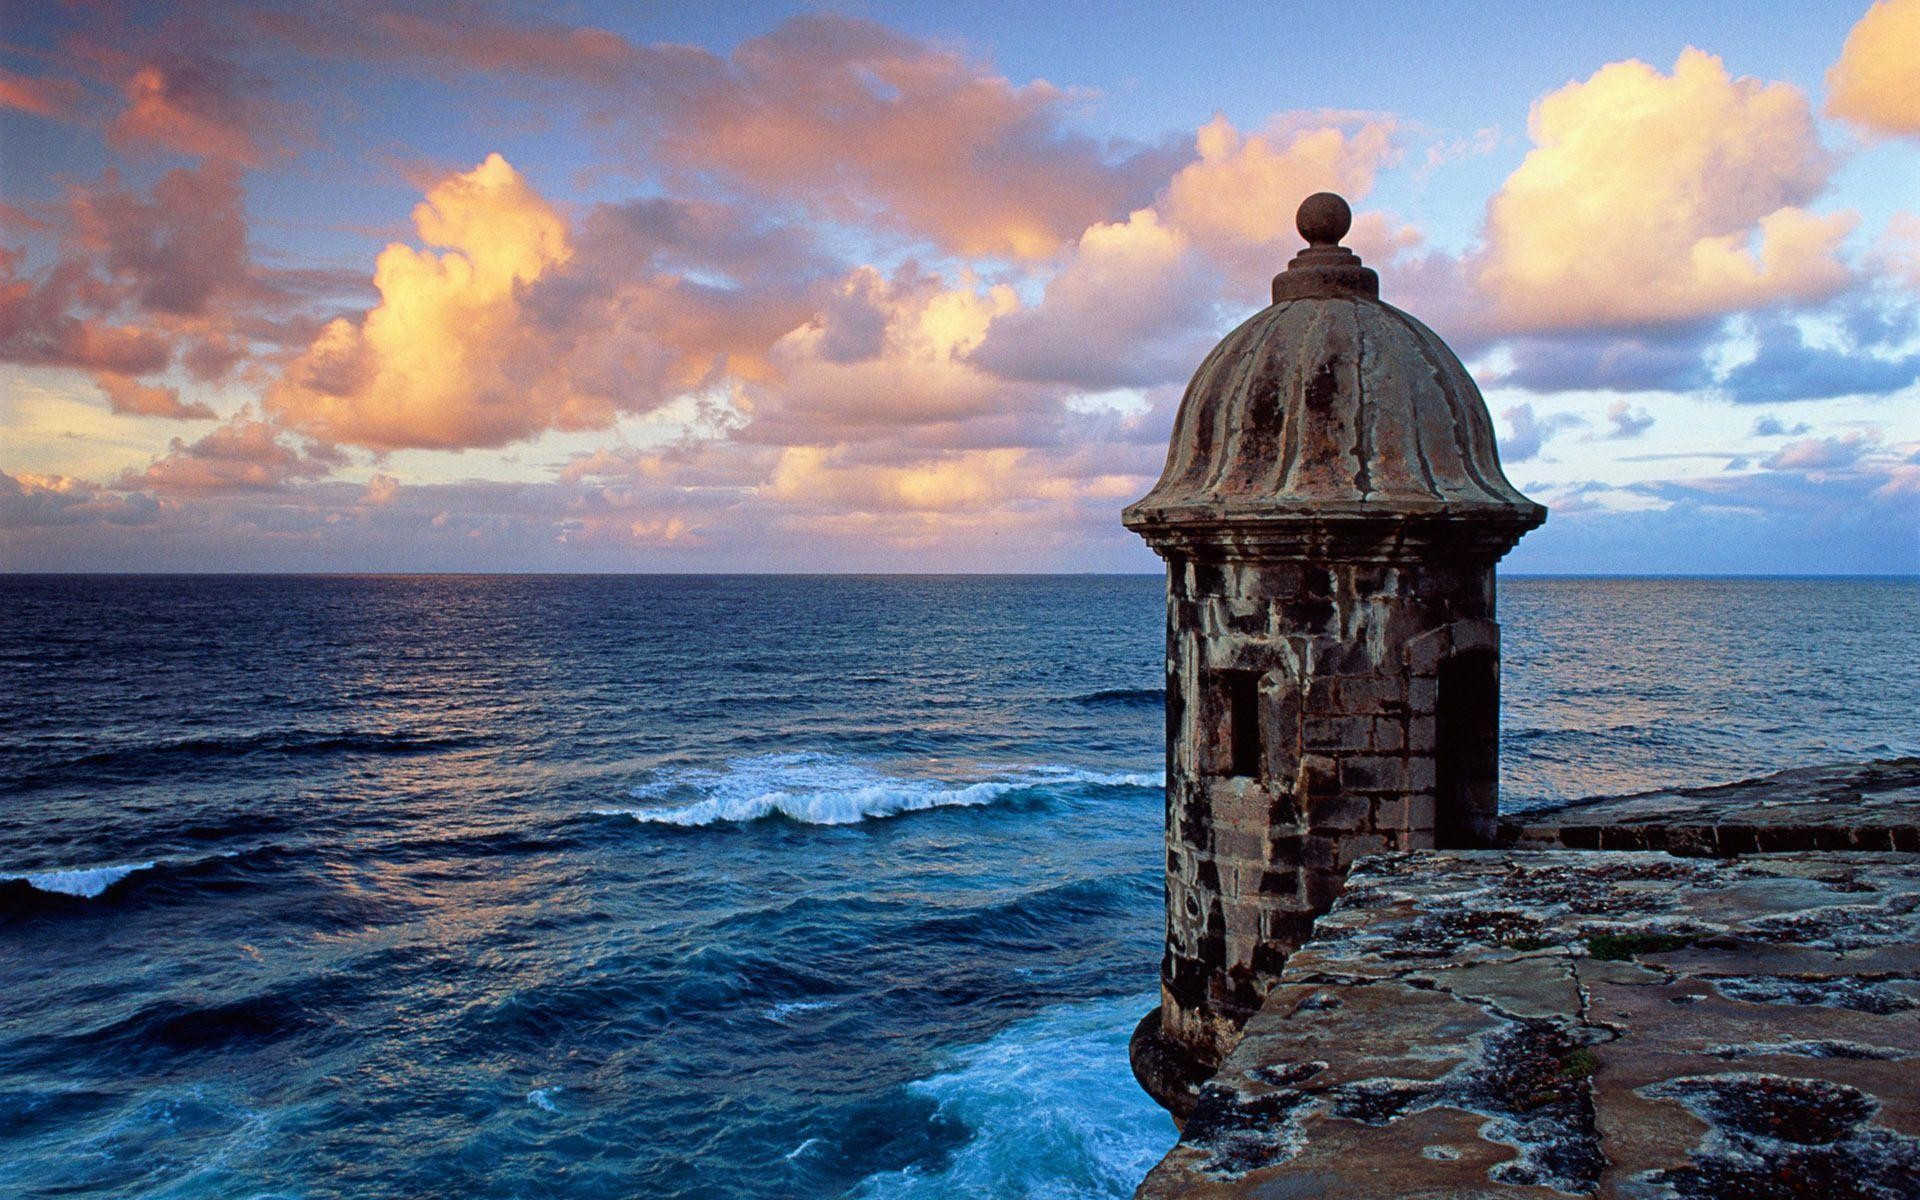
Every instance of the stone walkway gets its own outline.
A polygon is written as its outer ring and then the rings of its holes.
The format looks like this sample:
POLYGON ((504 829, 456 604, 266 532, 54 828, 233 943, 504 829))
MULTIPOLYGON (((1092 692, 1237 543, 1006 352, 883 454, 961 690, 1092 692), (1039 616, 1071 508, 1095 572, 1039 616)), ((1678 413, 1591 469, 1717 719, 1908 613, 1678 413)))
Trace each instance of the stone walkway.
POLYGON ((1667 790, 1591 800, 1513 816, 1502 822, 1502 843, 1515 847, 1666 851, 1683 854, 1725 855, 1810 850, 1872 850, 1920 852, 1920 759, 1905 758, 1848 766, 1795 769, 1730 785, 1667 790))
POLYGON ((1219 1074, 1206 1086, 1181 1142, 1140 1188, 1140 1197, 1366 1198, 1551 1196, 1913 1198, 1920 1189, 1920 856, 1893 853, 1819 852, 1716 859, 1643 852, 1545 850, 1391 854, 1362 861, 1337 907, 1320 920, 1219 1074))

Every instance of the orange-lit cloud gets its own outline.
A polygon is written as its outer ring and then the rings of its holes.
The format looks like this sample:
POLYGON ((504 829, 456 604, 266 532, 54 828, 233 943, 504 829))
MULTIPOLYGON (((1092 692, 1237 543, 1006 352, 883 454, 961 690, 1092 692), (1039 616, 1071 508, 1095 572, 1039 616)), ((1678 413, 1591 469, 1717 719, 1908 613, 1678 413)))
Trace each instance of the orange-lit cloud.
POLYGON ((1772 302, 1819 300, 1847 286, 1851 274, 1836 252, 1855 221, 1851 214, 1818 215, 1805 208, 1825 187, 1833 164, 1819 142, 1806 96, 1792 85, 1731 77, 1718 57, 1688 48, 1669 75, 1638 61, 1614 63, 1537 101, 1528 124, 1535 147, 1489 204, 1486 255, 1476 263, 1478 284, 1492 303, 1496 323, 1507 330, 1646 325, 1705 317, 1772 302))
POLYGON ((34 276, 22 274, 23 256, 0 248, 0 361, 83 370, 92 374, 115 412, 193 419, 213 416, 206 403, 182 401, 176 388, 140 381, 169 367, 179 344, 187 347, 184 363, 190 375, 202 381, 224 377, 249 351, 243 326, 265 333, 272 299, 249 259, 238 167, 222 161, 164 172, 148 194, 123 187, 113 170, 95 185, 70 184, 58 233, 58 252, 52 263, 34 276))
POLYGON ((338 318, 291 364, 267 397, 268 410, 290 426, 324 440, 377 448, 498 446, 548 428, 604 424, 603 414, 573 411, 572 397, 550 378, 551 359, 521 314, 523 289, 571 255, 564 220, 496 153, 474 169, 437 184, 412 214, 421 240, 444 254, 392 243, 378 257, 373 278, 382 300, 358 323, 338 318))
MULTIPOLYGON (((64 468, 113 483, 20 473, 0 482, 0 510, 60 536, 143 537, 120 526, 149 520, 222 556, 247 528, 310 547, 386 546, 390 565, 972 566, 1069 564, 1074 545, 1116 545, 1113 511, 1151 482, 1183 380, 1224 329, 1266 303, 1267 280, 1298 250, 1293 211, 1308 192, 1338 189, 1360 209, 1348 242, 1382 272, 1385 298, 1437 324, 1493 383, 1542 395, 1501 400, 1511 457, 1549 474, 1619 438, 1666 450, 1686 418, 1647 391, 1691 391, 1698 406, 1890 395, 1913 384, 1912 323, 1894 281, 1920 285, 1920 223, 1899 216, 1854 271, 1807 96, 1789 84, 1733 78, 1716 58, 1690 49, 1670 70, 1617 62, 1538 100, 1529 152, 1473 228, 1416 229, 1367 200, 1384 177, 1408 205, 1465 174, 1448 165, 1501 147, 1493 125, 1466 139, 1395 114, 1316 110, 1127 140, 1084 133, 1092 94, 1008 74, 965 48, 838 16, 802 16, 725 51, 639 41, 490 4, 349 4, 245 13, 242 41, 196 38, 183 20, 122 47, 102 28, 64 63, 108 99, 112 149, 192 155, 187 169, 132 168, 0 214, 31 251, 0 255, 0 361, 73 371, 66 404, 121 432, 117 455, 64 468), (594 149, 526 179, 500 155, 426 186, 411 238, 334 264, 269 267, 284 252, 338 255, 338 239, 284 221, 287 176, 255 188, 261 263, 252 259, 244 182, 282 164, 286 112, 243 62, 314 71, 314 53, 474 107, 458 134, 518 145, 537 127, 594 149), (484 480, 438 484, 456 465, 411 453, 347 466, 339 450, 479 450, 524 442, 527 449, 461 460, 484 480), (200 438, 174 438, 120 414, 206 420, 243 397, 259 404, 200 438), (1613 404, 1543 394, 1605 389, 1613 404), (639 180, 628 200, 596 200, 625 180, 639 180)), ((1913 490, 1895 432, 1886 443, 1750 448, 1753 476, 1857 476, 1853 498, 1913 490)), ((447 147, 398 145, 419 127, 372 110, 339 115, 330 151, 434 155, 447 147)), ((0 102, 71 117, 87 96, 0 73, 0 102)), ((342 228, 387 230, 405 210, 367 211, 382 185, 344 175, 342 228)), ((1724 485, 1761 506, 1774 479, 1724 485)), ((55 450, 7 465, 60 469, 55 450)))
POLYGON ((1838 60, 1825 76, 1828 90, 1827 113, 1877 132, 1898 135, 1920 135, 1920 0, 1878 0, 1850 31, 1838 60))
POLYGON ((657 199, 596 207, 574 228, 496 153, 475 169, 435 184, 413 214, 421 242, 442 252, 390 244, 375 263, 374 282, 381 299, 363 318, 333 320, 291 361, 267 395, 267 409, 288 425, 328 441, 376 449, 496 447, 553 429, 604 429, 622 412, 647 413, 684 394, 711 388, 721 392, 770 377, 769 348, 813 311, 805 295, 821 262, 782 226, 754 221, 725 205, 657 199))
MULTIPOLYGON (((1355 201, 1371 192, 1376 173, 1396 157, 1394 120, 1375 114, 1298 113, 1275 119, 1262 133, 1244 135, 1220 115, 1197 132, 1198 159, 1174 174, 1160 206, 1166 221, 1204 243, 1226 248, 1283 246, 1289 258, 1298 241, 1293 222, 1300 201, 1314 192, 1332 189, 1355 201)), ((1285 266, 1283 256, 1267 273, 1285 266)))
POLYGON ((83 479, 68 476, 23 472, 14 475, 0 469, 0 531, 95 524, 135 526, 150 524, 159 517, 162 505, 147 493, 123 494, 83 479))

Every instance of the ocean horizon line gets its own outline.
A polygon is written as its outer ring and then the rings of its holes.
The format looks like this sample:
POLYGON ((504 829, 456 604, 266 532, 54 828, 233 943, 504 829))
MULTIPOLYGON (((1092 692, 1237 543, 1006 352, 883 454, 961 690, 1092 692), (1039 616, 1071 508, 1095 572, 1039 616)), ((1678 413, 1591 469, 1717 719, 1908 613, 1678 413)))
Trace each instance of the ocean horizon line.
MULTIPOLYGON (((304 578, 327 579, 381 578, 664 578, 927 579, 1160 578, 1162 571, 726 571, 497 570, 397 570, 117 571, 0 571, 0 579, 94 578, 304 578)), ((1744 580, 1887 581, 1920 580, 1920 572, 1833 573, 1829 572, 1564 572, 1500 571, 1500 579, 1677 580, 1744 580)))

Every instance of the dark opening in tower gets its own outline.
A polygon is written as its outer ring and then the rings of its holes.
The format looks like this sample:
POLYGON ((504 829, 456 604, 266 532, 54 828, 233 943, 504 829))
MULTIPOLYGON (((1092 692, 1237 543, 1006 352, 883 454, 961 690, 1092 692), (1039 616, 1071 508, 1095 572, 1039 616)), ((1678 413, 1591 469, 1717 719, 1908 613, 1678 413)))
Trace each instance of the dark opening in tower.
POLYGON ((1249 670, 1225 670, 1216 673, 1220 699, 1220 715, 1225 725, 1222 749, 1225 753, 1218 773, 1230 776, 1256 777, 1261 774, 1262 750, 1259 707, 1260 672, 1249 670))
POLYGON ((1442 661, 1438 678, 1436 737, 1436 844, 1441 849, 1463 849, 1491 846, 1497 833, 1498 741, 1498 659, 1492 651, 1469 651, 1442 661))

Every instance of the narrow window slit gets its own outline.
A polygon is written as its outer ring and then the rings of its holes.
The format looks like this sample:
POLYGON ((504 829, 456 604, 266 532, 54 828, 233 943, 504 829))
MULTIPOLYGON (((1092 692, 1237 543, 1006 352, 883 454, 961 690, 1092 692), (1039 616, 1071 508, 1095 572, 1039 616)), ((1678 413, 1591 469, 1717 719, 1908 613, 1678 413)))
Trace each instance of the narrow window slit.
POLYGON ((1220 672, 1225 702, 1223 706, 1228 728, 1228 761, 1226 775, 1257 778, 1261 773, 1262 754, 1259 696, 1260 671, 1234 670, 1220 672))

